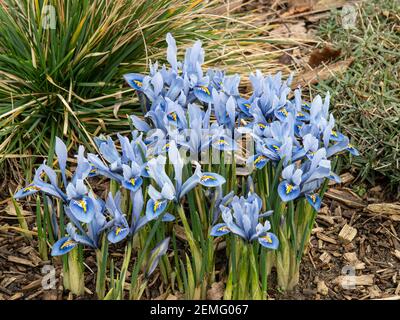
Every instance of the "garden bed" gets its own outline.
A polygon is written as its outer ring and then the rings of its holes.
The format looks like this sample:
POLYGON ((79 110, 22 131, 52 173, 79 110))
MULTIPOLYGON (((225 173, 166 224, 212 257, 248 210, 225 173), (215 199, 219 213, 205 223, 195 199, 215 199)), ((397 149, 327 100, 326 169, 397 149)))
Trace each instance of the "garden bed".
MULTIPOLYGON (((293 292, 283 293, 270 289, 269 299, 294 299, 298 300, 311 299, 383 299, 398 298, 400 293, 400 280, 398 272, 400 268, 400 214, 390 214, 391 210, 383 209, 379 212, 371 212, 372 204, 377 204, 387 208, 386 199, 381 198, 381 186, 373 188, 362 198, 349 191, 349 185, 344 185, 328 191, 311 236, 309 248, 302 261, 299 284, 293 292), (353 240, 345 245, 339 238, 340 231, 346 224, 356 229, 357 233, 353 240), (355 266, 356 284, 355 289, 346 289, 346 285, 351 285, 351 282, 342 282, 344 276, 349 274, 351 266, 355 266)), ((29 241, 13 228, 19 228, 15 218, 9 214, 2 206, 0 222, 2 228, 0 232, 0 299, 10 300, 21 299, 75 299, 72 295, 65 296, 60 279, 62 264, 56 264, 57 285, 55 289, 45 291, 42 287, 42 268, 51 262, 40 260, 37 250, 37 240, 29 241)), ((151 284, 145 292, 143 299, 181 299, 180 294, 170 292, 160 284, 157 272, 152 279, 151 284)), ((90 270, 96 270, 95 258, 88 249, 88 256, 85 261, 87 266, 86 293, 81 299, 94 299, 95 278, 90 270)), ((215 283, 208 296, 211 299, 221 299, 221 283, 215 283)), ((112 256, 116 261, 123 256, 123 249, 113 251, 112 256)), ((274 288, 274 273, 270 277, 270 288, 274 288)), ((33 226, 34 218, 30 216, 28 220, 33 226)))
MULTIPOLYGON (((360 185, 359 172, 347 166, 340 185, 329 184, 311 232, 311 236, 300 266, 300 280, 293 291, 284 292, 279 289, 275 267, 268 278, 268 298, 279 300, 291 299, 302 300, 400 299, 400 206, 394 193, 388 198, 386 179, 376 180, 372 187, 367 183, 360 185)), ((17 162, 11 159, 8 163, 15 166, 15 170, 5 170, 5 176, 0 191, 0 230, 0 300, 35 300, 96 299, 97 268, 98 260, 93 250, 83 249, 84 255, 85 293, 78 298, 63 287, 63 260, 57 257, 44 261, 40 257, 35 211, 38 202, 34 203, 34 198, 21 203, 22 213, 27 224, 25 229, 8 194, 19 188, 15 182, 24 180, 17 162), (47 290, 46 285, 53 280, 57 280, 47 290)), ((253 24, 261 27, 266 23, 272 26, 267 38, 283 38, 290 41, 274 47, 274 55, 269 66, 273 70, 282 68, 286 74, 293 69, 297 69, 297 74, 291 86, 293 90, 300 84, 313 92, 320 89, 312 87, 345 72, 354 61, 352 56, 344 55, 330 44, 323 43, 315 36, 319 21, 329 16, 328 10, 342 6, 345 1, 260 1, 242 7, 239 12, 247 12, 254 17, 253 24)), ((226 257, 226 249, 230 244, 226 238, 219 237, 214 239, 215 249, 215 283, 209 283, 206 296, 211 300, 222 300, 231 266, 226 257)), ((184 295, 165 281, 165 269, 159 268, 148 279, 144 279, 144 271, 138 279, 146 284, 141 299, 149 300, 158 299, 183 299, 184 295)), ((270 193, 268 170, 282 166, 283 157, 271 168, 265 168, 266 177, 255 174, 258 193, 265 197, 264 206, 271 206, 270 199, 282 202, 284 209, 276 215, 282 214, 280 222, 275 219, 274 232, 278 230, 277 225, 287 223, 292 227, 289 214, 294 211, 294 199, 285 200, 270 193)), ((170 261, 180 255, 182 266, 185 262, 185 250, 192 249, 182 217, 177 215, 178 210, 175 214, 183 224, 165 227, 169 236, 173 228, 177 247, 167 253, 170 261)), ((126 282, 122 282, 128 292, 132 274, 125 265, 127 248, 133 246, 133 241, 128 245, 110 244, 109 256, 116 271, 126 277, 126 282)), ((91 186, 100 199, 106 199, 109 191, 114 190, 106 179, 93 178, 91 186)), ((190 214, 189 205, 193 206, 193 199, 180 201, 179 191, 173 204, 190 214)), ((236 7, 241 1, 237 1, 227 7, 223 6, 211 14, 222 15, 237 12, 236 7)), ((245 193, 245 181, 231 179, 226 185, 236 184, 235 188, 245 193)), ((247 99, 251 89, 247 77, 240 87, 247 99)), ((233 169, 224 165, 223 171, 217 165, 212 169, 221 174, 233 169)), ((206 194, 200 188, 195 195, 197 201, 206 194)), ((107 288, 116 288, 109 284, 114 281, 114 273, 112 279, 106 277, 107 288)), ((285 182, 287 178, 277 177, 274 186, 285 182)), ((297 231, 290 230, 287 235, 299 237, 297 231)), ((192 265, 196 265, 196 255, 192 251, 192 265)), ((137 261, 136 251, 132 250, 132 261, 137 261)), ((140 92, 142 88, 129 84, 140 92)), ((189 217, 190 223, 198 223, 189 217)), ((354 148, 348 143, 347 150, 354 148)), ((254 250, 258 252, 259 248, 253 245, 254 250)), ((194 292, 198 295, 199 285, 194 292)), ((192 170, 190 164, 185 170, 192 170)), ((65 175, 63 184, 66 188, 65 175)), ((304 194, 306 199, 311 194, 304 194)), ((127 207, 132 204, 127 200, 127 207)), ((146 190, 145 197, 149 201, 146 190)), ((61 217, 59 211, 56 216, 61 217)))

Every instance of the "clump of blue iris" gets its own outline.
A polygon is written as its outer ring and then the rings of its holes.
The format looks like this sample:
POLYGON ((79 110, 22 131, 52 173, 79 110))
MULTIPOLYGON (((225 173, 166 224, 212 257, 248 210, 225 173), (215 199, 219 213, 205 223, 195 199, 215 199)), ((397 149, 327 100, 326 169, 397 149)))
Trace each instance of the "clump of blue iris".
MULTIPOLYGON (((283 202, 288 202, 303 197, 318 211, 321 205, 321 200, 317 192, 326 178, 340 183, 340 179, 332 170, 331 157, 346 150, 353 155, 358 155, 357 150, 349 143, 349 139, 335 128, 335 119, 329 111, 330 97, 329 92, 324 99, 317 95, 312 101, 304 101, 299 88, 291 92, 292 76, 283 81, 281 73, 264 76, 259 70, 249 76, 253 92, 246 97, 240 93, 240 75, 227 75, 224 71, 215 69, 203 70, 205 55, 199 40, 186 50, 183 60, 178 60, 176 43, 172 35, 167 34, 167 60, 169 65, 150 64, 150 74, 131 73, 124 75, 125 80, 139 95, 145 111, 144 118, 132 115, 130 120, 135 129, 129 137, 117 134, 119 149, 112 138, 102 136, 95 138, 98 154, 89 153, 85 156, 85 149, 80 146, 77 158, 77 167, 69 181, 67 175, 67 147, 58 137, 55 144, 61 178, 58 182, 56 172, 44 163, 37 169, 32 182, 15 194, 15 199, 41 192, 61 200, 70 221, 67 228, 67 235, 54 244, 53 255, 65 254, 80 243, 96 248, 101 234, 105 231, 110 242, 115 243, 135 234, 148 222, 161 217, 165 222, 174 220, 174 216, 166 212, 170 204, 177 204, 197 185, 217 189, 218 195, 214 221, 221 215, 225 223, 215 225, 211 234, 221 235, 231 232, 248 241, 258 240, 261 245, 271 248, 277 247, 277 240, 274 234, 268 232, 269 223, 260 224, 258 219, 262 218, 260 200, 254 193, 245 198, 234 197, 231 192, 223 198, 221 188, 226 178, 214 172, 204 172, 199 162, 193 161, 193 169, 187 178, 183 173, 185 162, 180 150, 189 150, 191 154, 198 155, 211 148, 222 152, 239 150, 239 145, 235 138, 237 132, 251 134, 255 142, 255 153, 247 159, 247 165, 261 171, 269 162, 273 167, 282 162, 283 168, 277 192, 283 202), (116 182, 121 188, 126 189, 134 205, 129 216, 121 210, 121 194, 108 195, 106 203, 96 196, 87 181, 93 176, 104 176, 116 182), (147 204, 143 202, 143 185, 146 180, 152 182, 146 190, 149 197, 147 204), (168 160, 172 164, 172 177, 166 174, 165 167, 168 160), (227 199, 231 200, 235 207, 225 205, 227 199)), ((160 252, 164 252, 168 241, 164 241, 160 252)))

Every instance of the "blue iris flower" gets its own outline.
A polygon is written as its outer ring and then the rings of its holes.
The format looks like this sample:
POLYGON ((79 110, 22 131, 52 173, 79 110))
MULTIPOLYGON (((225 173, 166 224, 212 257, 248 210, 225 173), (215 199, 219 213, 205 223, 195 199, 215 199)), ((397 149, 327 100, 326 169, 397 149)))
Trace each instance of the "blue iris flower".
POLYGON ((228 207, 221 205, 223 223, 219 223, 213 226, 210 234, 213 236, 221 236, 229 233, 233 233, 239 236, 246 241, 251 242, 256 240, 263 246, 270 249, 277 249, 279 245, 279 241, 277 237, 274 233, 268 232, 271 228, 270 223, 266 220, 263 225, 259 220, 263 217, 270 215, 271 212, 260 214, 262 207, 262 200, 255 194, 249 193, 248 198, 235 196, 228 207))

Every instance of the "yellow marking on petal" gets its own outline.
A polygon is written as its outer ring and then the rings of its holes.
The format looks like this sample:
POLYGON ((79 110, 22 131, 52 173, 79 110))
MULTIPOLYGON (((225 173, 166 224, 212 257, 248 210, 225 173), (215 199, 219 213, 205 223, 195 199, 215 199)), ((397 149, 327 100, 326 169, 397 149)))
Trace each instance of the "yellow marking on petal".
POLYGON ((162 202, 157 200, 158 201, 155 201, 153 208, 153 212, 156 212, 159 208, 161 206, 162 202))
POLYGON ((42 190, 38 187, 33 185, 32 186, 28 186, 23 189, 23 192, 34 191, 38 191, 42 190))
POLYGON ((251 105, 249 103, 245 103, 244 106, 248 109, 250 109, 251 105))
POLYGON ((117 227, 115 231, 115 235, 117 236, 121 233, 122 229, 123 228, 117 227))
POLYGON ((332 130, 331 133, 333 136, 338 137, 338 135, 336 131, 332 130))
POLYGON ((313 203, 316 203, 317 198, 315 194, 311 195, 310 196, 310 197, 313 203))
POLYGON ((282 108, 278 111, 281 113, 286 117, 288 116, 288 110, 287 112, 286 108, 282 108))
POLYGON ((70 247, 74 245, 75 243, 76 242, 70 239, 66 241, 61 245, 60 249, 62 249, 70 247))
POLYGON ((274 151, 280 151, 280 147, 279 147, 276 145, 271 146, 274 147, 272 148, 276 150, 274 151))
POLYGON ((266 125, 262 123, 258 123, 258 125, 261 129, 265 129, 266 127, 266 125))
POLYGON ((203 175, 200 179, 201 181, 216 180, 216 178, 210 175, 203 175))
POLYGON ((198 87, 202 90, 201 91, 205 92, 207 95, 210 95, 210 92, 208 88, 204 86, 203 86, 198 87))
POLYGON ((352 149, 355 147, 353 145, 349 143, 347 147, 347 148, 352 149))
POLYGON ((293 190, 294 186, 290 184, 287 184, 286 187, 286 194, 288 194, 293 190))
POLYGON ((297 115, 299 117, 303 117, 304 115, 304 113, 300 112, 298 112, 297 115))
POLYGON ((137 80, 133 80, 133 81, 140 89, 142 87, 143 83, 141 81, 137 80))
POLYGON ((270 236, 268 235, 266 235, 260 238, 266 241, 266 242, 271 243, 273 242, 270 236))
POLYGON ((260 162, 261 161, 266 159, 266 157, 262 155, 261 155, 257 157, 254 162, 256 164, 260 162))
POLYGON ((217 231, 222 232, 229 231, 229 228, 227 226, 223 226, 219 228, 218 227, 217 231))
POLYGON ((169 148, 170 147, 170 143, 168 143, 163 146, 163 150, 165 150, 169 148))
POLYGON ((135 178, 131 178, 130 181, 131 185, 134 186, 135 186, 136 182, 135 178))
POLYGON ((76 201, 76 202, 78 206, 82 208, 85 213, 87 212, 87 204, 85 200, 84 199, 80 199, 82 200, 76 201))
POLYGON ((219 141, 218 139, 218 144, 221 145, 229 145, 224 139, 220 139, 219 141))
POLYGON ((169 115, 172 119, 173 121, 177 121, 177 116, 175 112, 171 112, 170 114, 169 112, 169 115))

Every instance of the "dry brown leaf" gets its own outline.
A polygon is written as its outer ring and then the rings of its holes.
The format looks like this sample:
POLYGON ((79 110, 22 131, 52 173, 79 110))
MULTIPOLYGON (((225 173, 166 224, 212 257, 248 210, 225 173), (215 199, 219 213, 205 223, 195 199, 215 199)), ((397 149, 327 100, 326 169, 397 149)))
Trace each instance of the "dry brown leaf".
POLYGON ((336 59, 340 56, 341 50, 337 50, 328 45, 325 46, 325 47, 321 49, 317 49, 313 50, 309 58, 308 64, 313 68, 317 67, 323 64, 324 63, 330 62, 336 59))
POLYGON ((212 284, 211 288, 207 291, 207 299, 210 300, 220 300, 223 298, 225 287, 224 283, 221 280, 220 282, 216 282, 212 284))
POLYGON ((183 227, 178 225, 174 225, 174 230, 176 237, 180 239, 181 240, 186 242, 187 240, 185 232, 183 227))
MULTIPOLYGON (((15 208, 11 200, 11 199, 6 202, 7 204, 7 205, 4 211, 9 215, 12 216, 17 216, 16 213, 15 208)), ((27 216, 32 215, 27 211, 22 209, 22 208, 20 205, 21 213, 23 216, 27 216)))

